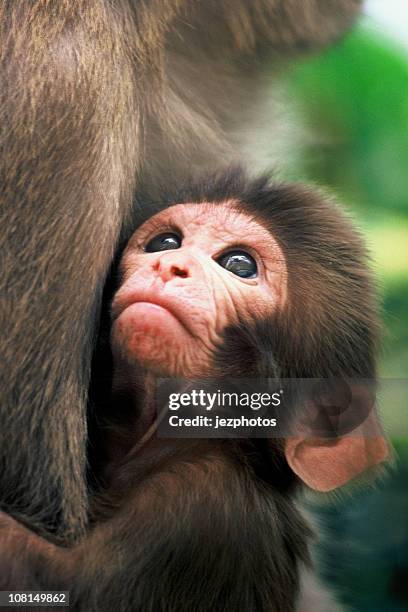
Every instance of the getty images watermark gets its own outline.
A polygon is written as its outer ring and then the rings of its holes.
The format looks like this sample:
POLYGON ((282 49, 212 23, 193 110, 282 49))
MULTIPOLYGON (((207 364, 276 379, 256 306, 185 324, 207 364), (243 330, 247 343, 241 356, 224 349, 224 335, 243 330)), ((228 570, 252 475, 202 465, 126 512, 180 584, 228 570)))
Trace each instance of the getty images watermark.
POLYGON ((381 430, 377 411, 378 397, 385 389, 390 392, 390 386, 403 385, 408 390, 407 381, 377 381, 366 379, 234 379, 195 381, 180 379, 159 379, 156 389, 156 407, 159 437, 198 438, 289 437, 293 436, 331 438, 349 435, 372 437, 380 435, 381 430))

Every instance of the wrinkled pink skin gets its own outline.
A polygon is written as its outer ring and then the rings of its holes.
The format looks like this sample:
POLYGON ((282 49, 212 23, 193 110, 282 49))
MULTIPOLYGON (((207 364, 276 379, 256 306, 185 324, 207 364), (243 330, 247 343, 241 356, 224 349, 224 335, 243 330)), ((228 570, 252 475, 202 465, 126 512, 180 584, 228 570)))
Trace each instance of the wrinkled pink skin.
POLYGON ((225 327, 236 322, 238 318, 249 321, 272 313, 283 306, 286 296, 286 269, 281 249, 268 231, 253 219, 238 211, 233 202, 222 204, 185 204, 175 205, 157 214, 142 225, 132 237, 121 261, 122 282, 112 305, 113 324, 112 339, 116 373, 120 372, 121 378, 141 367, 156 375, 188 377, 204 375, 210 366, 212 356, 225 327), (243 279, 221 267, 215 260, 231 247, 247 250, 257 262, 258 276, 253 279, 243 279), (183 238, 179 249, 148 253, 143 249, 155 235, 175 230, 183 238))

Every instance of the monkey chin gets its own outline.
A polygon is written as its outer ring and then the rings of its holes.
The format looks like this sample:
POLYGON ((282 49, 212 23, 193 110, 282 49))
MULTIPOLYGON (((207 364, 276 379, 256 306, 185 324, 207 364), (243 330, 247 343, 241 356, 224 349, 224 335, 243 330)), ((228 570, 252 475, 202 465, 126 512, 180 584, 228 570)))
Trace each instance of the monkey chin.
POLYGON ((137 302, 127 307, 113 323, 111 339, 114 359, 127 369, 141 368, 157 376, 184 376, 186 368, 182 366, 186 359, 186 349, 194 339, 176 316, 166 308, 149 302, 137 302))

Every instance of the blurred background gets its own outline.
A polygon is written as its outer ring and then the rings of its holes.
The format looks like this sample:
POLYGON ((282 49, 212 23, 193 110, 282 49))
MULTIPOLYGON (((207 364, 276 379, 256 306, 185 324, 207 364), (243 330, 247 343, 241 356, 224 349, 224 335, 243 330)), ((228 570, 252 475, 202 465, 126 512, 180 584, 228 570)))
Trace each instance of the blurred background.
POLYGON ((322 573, 352 610, 376 612, 397 612, 408 609, 408 242, 408 0, 367 0, 363 18, 347 38, 317 57, 303 59, 285 70, 271 86, 275 94, 280 91, 281 106, 276 113, 286 117, 283 128, 272 129, 273 114, 263 110, 258 131, 249 137, 249 150, 258 165, 277 168, 278 177, 313 182, 335 194, 352 214, 367 238, 381 291, 384 333, 380 372, 385 384, 380 406, 383 420, 395 447, 397 456, 396 466, 386 478, 375 486, 368 486, 324 505, 311 501, 326 534, 325 541, 316 549, 322 573))

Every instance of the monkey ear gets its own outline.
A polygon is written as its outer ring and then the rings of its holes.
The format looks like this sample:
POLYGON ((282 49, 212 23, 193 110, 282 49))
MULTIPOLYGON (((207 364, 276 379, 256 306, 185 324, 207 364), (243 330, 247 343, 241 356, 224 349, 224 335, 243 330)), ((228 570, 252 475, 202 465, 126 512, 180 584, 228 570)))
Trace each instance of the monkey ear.
POLYGON ((367 469, 376 465, 388 458, 390 454, 388 445, 384 437, 365 437, 354 434, 329 440, 320 439, 290 438, 286 441, 285 448, 286 459, 294 473, 307 485, 316 491, 327 492, 338 488, 367 469))

